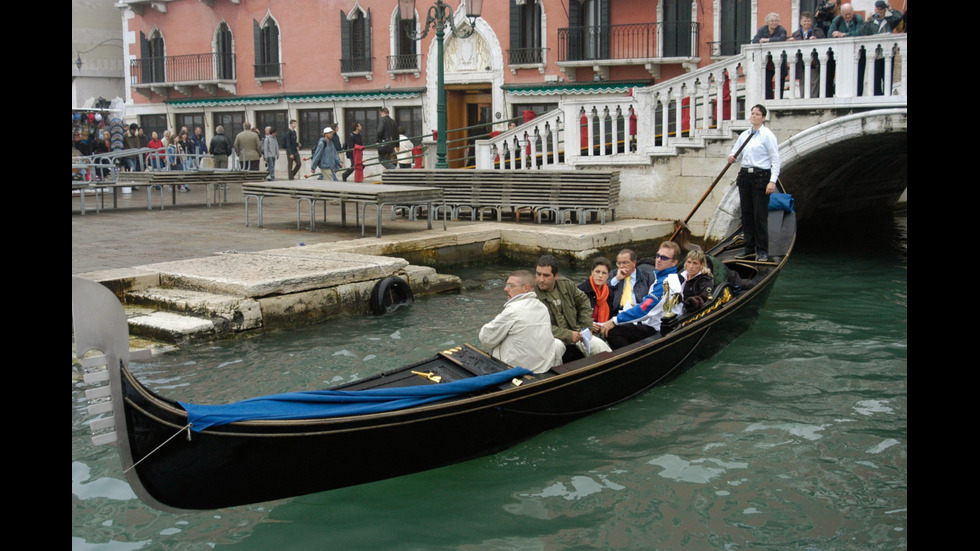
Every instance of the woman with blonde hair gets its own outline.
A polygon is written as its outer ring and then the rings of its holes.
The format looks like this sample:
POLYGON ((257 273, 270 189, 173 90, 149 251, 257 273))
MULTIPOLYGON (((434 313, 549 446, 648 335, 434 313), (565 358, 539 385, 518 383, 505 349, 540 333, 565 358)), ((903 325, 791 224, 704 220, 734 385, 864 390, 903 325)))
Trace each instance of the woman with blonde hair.
POLYGON ((679 276, 683 285, 684 310, 689 312, 694 311, 702 307, 712 294, 714 287, 714 278, 707 264, 706 254, 699 250, 693 250, 688 253, 684 263, 684 269, 679 276))

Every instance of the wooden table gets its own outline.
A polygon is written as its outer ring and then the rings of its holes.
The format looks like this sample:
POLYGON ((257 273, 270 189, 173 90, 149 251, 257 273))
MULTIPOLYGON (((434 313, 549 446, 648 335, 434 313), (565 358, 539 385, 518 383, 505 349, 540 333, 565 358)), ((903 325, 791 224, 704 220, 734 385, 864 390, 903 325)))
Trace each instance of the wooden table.
MULTIPOLYGON (((255 199, 258 209, 258 227, 262 227, 262 203, 267 196, 289 197, 297 200, 297 229, 300 229, 301 205, 305 202, 310 206, 310 230, 315 231, 315 205, 318 200, 323 202, 325 221, 327 203, 331 201, 339 201, 341 208, 341 223, 346 227, 346 202, 353 202, 363 204, 363 213, 356 210, 362 231, 362 238, 365 234, 366 210, 369 205, 373 205, 377 212, 376 236, 380 238, 382 234, 382 209, 386 206, 406 205, 410 207, 423 205, 428 207, 428 229, 432 228, 433 207, 437 202, 445 207, 443 192, 440 188, 397 185, 353 183, 322 181, 294 181, 248 182, 243 184, 243 192, 246 197, 246 226, 249 226, 249 200, 255 199)), ((447 209, 443 208, 444 231, 447 229, 447 209)))

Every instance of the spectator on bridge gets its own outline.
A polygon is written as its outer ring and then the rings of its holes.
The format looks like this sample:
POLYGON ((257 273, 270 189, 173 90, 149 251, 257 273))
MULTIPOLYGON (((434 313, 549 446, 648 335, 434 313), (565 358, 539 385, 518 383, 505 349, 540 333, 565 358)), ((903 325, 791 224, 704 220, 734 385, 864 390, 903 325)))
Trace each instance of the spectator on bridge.
POLYGON ((753 39, 751 43, 758 44, 762 44, 772 42, 787 41, 787 32, 785 28, 780 25, 780 17, 778 13, 773 12, 766 15, 766 25, 760 27, 753 39))
POLYGON ((863 25, 863 19, 860 14, 855 14, 851 3, 843 3, 840 8, 840 15, 834 18, 829 28, 829 36, 836 38, 860 36, 863 25))
POLYGON ((828 36, 828 30, 831 23, 836 16, 839 15, 839 3, 835 0, 829 0, 824 4, 818 8, 814 16, 814 21, 815 27, 820 29, 823 32, 824 36, 828 36))
MULTIPOLYGON (((798 60, 796 66, 796 76, 799 81, 800 96, 804 97, 805 84, 804 67, 808 65, 810 68, 810 97, 815 98, 819 97, 819 63, 817 59, 812 58, 812 53, 808 53, 807 49, 803 49, 803 59, 798 60), (807 59, 811 59, 809 65, 803 62, 807 59)), ((813 18, 810 12, 805 11, 801 13, 799 27, 788 40, 793 41, 822 39, 826 37, 824 31, 819 28, 813 27, 813 18)))
MULTIPOLYGON (((766 17, 766 25, 760 27, 758 31, 752 40, 752 44, 764 44, 772 42, 781 42, 787 40, 787 32, 785 28, 780 25, 780 17, 777 13, 771 12, 766 17)), ((766 99, 774 99, 774 88, 773 81, 775 74, 775 60, 770 58, 766 63, 765 75, 766 89, 766 99)), ((781 96, 785 80, 788 74, 788 70, 787 65, 783 62, 780 73, 780 80, 778 84, 778 88, 781 96)))
POLYGON ((756 105, 751 109, 750 118, 751 128, 741 134, 734 145, 728 160, 731 165, 740 160, 740 170, 736 181, 739 192, 741 207, 741 219, 744 236, 744 256, 755 256, 757 260, 763 262, 768 261, 768 196, 776 191, 776 184, 780 170, 780 160, 777 139, 770 129, 764 126, 767 110, 763 105, 756 105), (737 152, 748 139, 748 143, 740 153, 737 152))
MULTIPOLYGON (((862 34, 867 35, 892 33, 902 20, 902 14, 895 10, 891 9, 885 1, 881 0, 877 0, 875 4, 874 14, 865 23, 862 34)), ((884 68, 884 54, 876 52, 874 66, 874 95, 885 95, 884 68)))

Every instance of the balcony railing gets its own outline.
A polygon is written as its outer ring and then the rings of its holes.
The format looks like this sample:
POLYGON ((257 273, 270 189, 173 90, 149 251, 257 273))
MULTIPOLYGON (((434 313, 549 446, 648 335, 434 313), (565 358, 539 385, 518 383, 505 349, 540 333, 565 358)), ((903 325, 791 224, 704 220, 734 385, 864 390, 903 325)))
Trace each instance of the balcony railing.
POLYGON ((130 71, 131 83, 135 85, 168 82, 193 82, 223 80, 235 81, 235 54, 206 53, 144 58, 131 60, 130 71))
POLYGON ((543 63, 544 55, 544 48, 521 48, 519 49, 512 49, 508 50, 510 65, 539 65, 543 63))
POLYGON ((700 24, 696 22, 653 22, 603 26, 572 27, 559 29, 559 62, 597 60, 646 59, 668 57, 691 57, 696 56, 700 24))
POLYGON ((255 78, 259 79, 268 78, 280 78, 282 74, 281 67, 282 63, 270 63, 266 64, 254 64, 255 78))
POLYGON ((354 58, 341 58, 341 73, 364 73, 372 71, 372 64, 373 58, 369 57, 358 57, 354 58))
POLYGON ((419 54, 403 54, 399 55, 395 55, 387 56, 388 64, 388 71, 418 71, 421 63, 420 61, 421 55, 419 54))

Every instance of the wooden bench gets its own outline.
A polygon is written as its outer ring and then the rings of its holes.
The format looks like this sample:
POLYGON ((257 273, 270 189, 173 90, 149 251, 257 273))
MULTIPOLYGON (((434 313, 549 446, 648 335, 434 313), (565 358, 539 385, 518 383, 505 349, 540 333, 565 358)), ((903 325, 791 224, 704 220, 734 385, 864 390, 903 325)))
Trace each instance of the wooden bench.
POLYGON ((464 209, 468 209, 473 220, 478 214, 482 220, 485 209, 495 209, 499 222, 503 209, 510 209, 518 218, 523 210, 529 211, 539 224, 544 213, 552 213, 556 223, 563 223, 573 212, 580 224, 586 223, 589 214, 596 214, 604 225, 607 211, 614 221, 620 190, 619 171, 520 171, 437 169, 432 170, 410 169, 386 170, 382 176, 383 184, 424 186, 442 189, 452 218, 456 220, 464 209))

